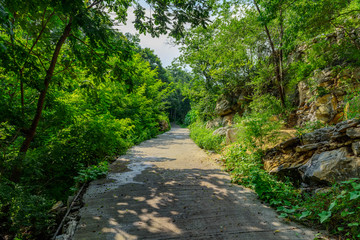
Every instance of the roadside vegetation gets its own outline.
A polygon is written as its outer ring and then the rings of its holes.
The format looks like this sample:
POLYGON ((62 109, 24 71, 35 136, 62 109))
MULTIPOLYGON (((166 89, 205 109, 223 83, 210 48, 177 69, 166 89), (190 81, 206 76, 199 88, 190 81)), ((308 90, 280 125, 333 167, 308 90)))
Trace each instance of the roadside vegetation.
POLYGON ((298 124, 291 119, 301 110, 303 119, 313 103, 327 103, 331 105, 322 112, 324 118, 330 116, 337 121, 360 117, 360 3, 356 0, 237 0, 221 2, 203 0, 169 1, 76 0, 72 1, 22 0, 0 0, 0 238, 13 239, 49 239, 60 219, 51 210, 57 201, 66 202, 84 183, 106 174, 110 162, 129 148, 168 129, 170 121, 189 126, 192 138, 202 148, 221 153, 224 167, 231 175, 234 182, 254 189, 260 199, 277 209, 281 217, 325 229, 343 239, 360 239, 360 180, 356 178, 337 183, 325 191, 311 192, 302 191, 288 179, 278 179, 264 170, 262 159, 267 150, 283 140, 282 130, 294 127, 297 137, 336 121, 304 121, 298 124), (181 56, 170 67, 164 68, 158 58, 151 50, 140 48, 138 37, 116 31, 115 23, 125 24, 129 7, 134 7, 135 20, 134 24, 140 33, 148 33, 155 37, 168 33, 181 48, 181 56), (230 145, 226 135, 213 133, 222 124, 236 129, 236 139, 230 145), (216 126, 206 125, 229 111, 237 114, 216 126), (145 15, 148 4, 154 10, 151 16, 145 15), (220 103, 227 107, 224 111, 216 106, 220 103), (300 83, 304 88, 299 90, 300 83))
POLYGON ((301 125, 292 121, 292 117, 297 114, 297 110, 306 111, 312 103, 322 98, 341 95, 342 103, 338 121, 360 117, 358 79, 354 74, 346 76, 346 72, 358 72, 360 51, 358 36, 353 34, 360 28, 359 14, 360 4, 355 1, 272 1, 262 0, 260 1, 230 1, 220 7, 214 20, 207 28, 192 28, 181 42, 183 46, 179 62, 191 66, 194 77, 183 93, 191 100, 192 110, 187 116, 192 139, 202 148, 220 153, 224 168, 230 173, 233 182, 251 188, 258 194, 259 198, 273 207, 279 212, 279 217, 299 222, 309 226, 324 229, 341 239, 360 239, 360 178, 355 178, 339 182, 323 190, 315 191, 306 191, 288 179, 279 179, 264 170, 262 159, 267 150, 282 142, 284 138, 283 131, 291 128, 293 136, 301 136, 316 129, 333 124, 332 122, 316 121, 301 121, 301 125), (232 123, 212 125, 220 117, 229 113, 218 109, 217 105, 224 105, 224 98, 229 106, 224 109, 237 114, 233 118, 232 123), (215 134, 215 130, 225 126, 236 130, 236 141, 226 145, 226 137, 215 134), (337 74, 327 77, 336 79, 332 89, 317 80, 324 71, 337 74), (305 103, 300 101, 298 87, 300 82, 309 89, 310 99, 305 103), (341 88, 343 92, 336 92, 341 88))
POLYGON ((74 195, 83 184, 106 174, 108 169, 108 164, 130 147, 170 129, 169 120, 176 121, 190 109, 189 102, 184 102, 177 83, 186 82, 189 77, 187 73, 175 66, 164 68, 156 55, 149 49, 141 49, 138 37, 116 31, 115 20, 120 24, 125 24, 128 8, 134 6, 136 14, 135 27, 142 33, 148 32, 154 36, 167 33, 176 38, 182 35, 184 23, 205 24, 211 5, 205 4, 193 11, 194 1, 182 3, 171 1, 164 5, 163 2, 152 2, 152 8, 166 15, 157 15, 150 19, 142 18, 146 10, 134 1, 94 1, 0 0, 0 239, 50 239, 63 217, 51 209, 60 200, 66 205, 69 196, 74 195), (171 29, 163 23, 169 21, 169 11, 178 13, 176 18, 170 17, 174 25, 171 29))
POLYGON ((229 145, 225 146, 224 139, 212 134, 213 130, 207 129, 203 123, 197 122, 190 125, 191 136, 194 141, 202 148, 215 151, 221 154, 221 161, 225 169, 231 176, 232 182, 253 189, 261 200, 268 204, 277 210, 280 218, 296 221, 308 226, 326 230, 330 233, 345 239, 356 239, 360 238, 360 209, 359 205, 360 193, 360 178, 355 178, 335 184, 324 191, 312 192, 305 192, 294 186, 290 180, 281 180, 265 171, 263 168, 262 158, 265 152, 264 144, 273 146, 277 143, 276 132, 280 130, 280 126, 268 120, 266 114, 261 116, 249 116, 242 118, 238 118, 236 126, 239 132, 237 141, 229 145), (263 117, 263 121, 258 119, 263 117))

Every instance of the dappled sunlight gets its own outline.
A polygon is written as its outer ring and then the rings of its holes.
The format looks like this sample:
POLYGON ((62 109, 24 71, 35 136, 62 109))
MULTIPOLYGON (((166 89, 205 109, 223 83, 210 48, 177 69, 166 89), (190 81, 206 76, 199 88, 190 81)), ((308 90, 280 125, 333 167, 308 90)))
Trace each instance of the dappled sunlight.
MULTIPOLYGON (((91 187, 98 187, 96 183, 92 185, 85 198, 88 205, 83 211, 81 223, 75 239, 95 239, 89 232, 94 231, 106 235, 106 239, 170 239, 174 238, 187 239, 254 239, 253 237, 260 239, 310 239, 306 237, 292 238, 293 227, 283 223, 276 217, 276 213, 270 208, 260 204, 254 193, 237 185, 231 184, 229 176, 220 170, 218 165, 211 163, 203 152, 196 147, 189 149, 188 145, 174 144, 178 140, 166 141, 171 134, 168 133, 150 141, 145 142, 135 148, 136 151, 122 157, 138 163, 147 162, 148 167, 132 178, 132 183, 120 184, 101 194, 92 194, 91 187), (162 148, 156 148, 156 141, 160 141, 162 148), (163 151, 165 146, 170 147, 172 151, 163 151), (179 157, 175 158, 176 151, 179 157)), ((104 188, 108 188, 109 182, 102 182, 104 188)), ((191 141, 185 139, 180 141, 191 141)))

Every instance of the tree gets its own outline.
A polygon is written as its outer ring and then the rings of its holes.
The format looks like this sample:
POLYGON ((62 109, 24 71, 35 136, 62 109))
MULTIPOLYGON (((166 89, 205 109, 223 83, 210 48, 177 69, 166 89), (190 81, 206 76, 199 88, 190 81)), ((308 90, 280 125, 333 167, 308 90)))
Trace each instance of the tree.
MULTIPOLYGON (((110 0, 96 0, 92 1, 78 0, 74 1, 18 0, 0 0, 1 28, 3 32, 0 43, 2 53, 1 62, 5 72, 11 72, 17 75, 20 85, 22 108, 24 112, 24 85, 32 83, 36 85, 39 92, 36 109, 30 125, 23 130, 25 138, 20 148, 18 160, 19 162, 14 169, 12 179, 18 181, 21 174, 19 167, 26 154, 35 135, 46 100, 46 96, 56 73, 64 71, 69 68, 73 62, 80 61, 86 64, 101 63, 92 69, 96 69, 100 77, 108 66, 107 60, 110 56, 118 54, 119 48, 110 40, 114 38, 113 21, 110 17, 109 12, 115 12, 117 20, 125 22, 128 8, 133 4, 137 5, 135 11, 136 19, 134 25, 142 33, 149 32, 155 36, 167 33, 175 37, 180 37, 184 30, 184 24, 188 23, 205 25, 211 9, 211 2, 205 1, 169 1, 166 5, 161 1, 146 1, 155 13, 146 17, 144 8, 138 3, 134 1, 110 0), (171 20, 172 25, 168 26, 171 20)), ((116 43, 121 45, 121 40, 116 43)))

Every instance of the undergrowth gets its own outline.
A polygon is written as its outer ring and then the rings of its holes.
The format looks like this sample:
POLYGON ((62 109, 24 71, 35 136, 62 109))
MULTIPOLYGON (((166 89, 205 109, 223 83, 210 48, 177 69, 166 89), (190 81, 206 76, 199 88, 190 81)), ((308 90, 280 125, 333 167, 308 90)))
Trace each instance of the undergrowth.
POLYGON ((255 190, 259 198, 278 210, 281 218, 286 218, 294 220, 310 226, 328 230, 332 234, 340 235, 346 239, 360 239, 360 208, 359 204, 360 196, 360 179, 356 178, 341 182, 322 192, 314 193, 303 193, 298 189, 294 187, 290 181, 280 181, 274 176, 269 174, 263 169, 261 161, 262 151, 257 151, 249 154, 247 148, 239 143, 230 146, 224 153, 222 159, 226 170, 230 173, 233 182, 255 190))
POLYGON ((224 136, 216 135, 213 134, 214 129, 210 129, 206 128, 205 124, 198 121, 193 123, 189 126, 191 133, 190 131, 190 136, 199 147, 204 149, 207 150, 211 150, 219 153, 224 145, 224 136))
MULTIPOLYGON (((263 167, 262 160, 264 150, 264 146, 270 142, 277 141, 277 131, 281 126, 277 122, 269 121, 268 114, 251 114, 244 117, 235 117, 235 121, 238 132, 238 140, 227 147, 221 145, 221 138, 216 138, 212 133, 215 129, 207 129, 204 123, 198 122, 193 123, 190 127, 192 139, 201 147, 207 149, 215 149, 222 152, 222 160, 225 170, 229 172, 234 183, 239 184, 252 189, 256 192, 259 198, 273 207, 278 211, 279 217, 299 222, 305 225, 321 229, 326 230, 331 234, 337 235, 342 239, 360 239, 360 178, 355 178, 341 182, 334 185, 321 191, 313 192, 304 192, 294 186, 290 180, 286 180, 280 181, 277 177, 266 172, 263 167)), ((314 126, 306 126, 312 129, 314 126)))

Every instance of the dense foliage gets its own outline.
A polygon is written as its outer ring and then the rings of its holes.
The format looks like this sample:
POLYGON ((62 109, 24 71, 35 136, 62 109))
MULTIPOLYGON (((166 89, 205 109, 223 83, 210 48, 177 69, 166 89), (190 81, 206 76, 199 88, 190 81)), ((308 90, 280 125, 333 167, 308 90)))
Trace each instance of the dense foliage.
POLYGON ((353 31, 357 32, 360 25, 358 17, 360 6, 358 1, 305 1, 292 1, 282 0, 270 1, 264 0, 256 1, 238 0, 228 2, 219 6, 216 17, 206 29, 200 27, 194 28, 186 33, 186 37, 180 40, 182 54, 178 60, 182 63, 188 65, 192 68, 194 76, 186 96, 194 102, 193 107, 198 110, 202 119, 207 120, 215 117, 215 102, 223 96, 232 97, 242 97, 243 109, 247 107, 252 100, 260 98, 275 97, 280 103, 280 108, 291 111, 296 105, 296 85, 301 81, 305 81, 310 85, 314 85, 310 80, 315 70, 321 70, 328 67, 350 67, 359 66, 360 43, 353 31), (328 37, 335 34, 342 35, 342 39, 336 44, 330 43, 328 37))
MULTIPOLYGON (((180 38, 184 31, 184 25, 189 23, 194 26, 199 24, 205 25, 211 9, 211 1, 133 1, 111 0, 98 1, 78 0, 73 1, 21 0, 0 0, 0 203, 0 238, 37 239, 47 239, 56 225, 54 217, 50 210, 55 201, 67 199, 80 184, 106 174, 108 162, 124 152, 133 145, 150 138, 163 131, 169 126, 167 112, 181 105, 187 111, 188 106, 182 103, 183 98, 177 89, 185 72, 175 68, 168 70, 162 67, 158 58, 151 50, 140 48, 136 37, 114 31, 115 20, 120 23, 125 23, 128 9, 134 9, 135 19, 134 26, 142 33, 147 32, 154 36, 167 33, 175 38, 180 38), (150 5, 154 12, 151 16, 146 15, 145 6, 150 5)), ((171 114, 172 121, 184 117, 184 113, 171 114)))
MULTIPOLYGON (((232 176, 233 181, 254 189, 260 198, 277 209, 281 217, 288 218, 325 229, 346 239, 356 239, 360 237, 359 179, 354 179, 336 184, 326 191, 314 193, 303 193, 289 181, 281 181, 263 170, 262 158, 264 151, 280 142, 279 129, 292 125, 291 116, 295 114, 299 104, 298 84, 302 81, 309 89, 315 99, 331 93, 318 82, 315 75, 326 68, 338 73, 345 72, 358 72, 360 51, 360 6, 359 1, 351 0, 288 1, 284 0, 234 0, 219 4, 214 21, 205 29, 200 27, 192 28, 180 42, 182 46, 179 62, 192 68, 193 77, 183 92, 191 101, 192 110, 187 116, 192 138, 202 148, 215 150, 222 153, 225 168, 232 176), (237 105, 236 114, 231 127, 237 129, 237 141, 225 147, 219 135, 214 134, 215 127, 211 123, 218 122, 219 114, 216 105, 226 99, 229 104, 237 105)), ((345 77, 336 83, 334 88, 342 88, 347 93, 343 100, 344 106, 342 119, 348 119, 360 116, 358 83, 351 77, 345 77)), ((295 128, 298 136, 330 123, 322 122, 309 122, 295 128)))

